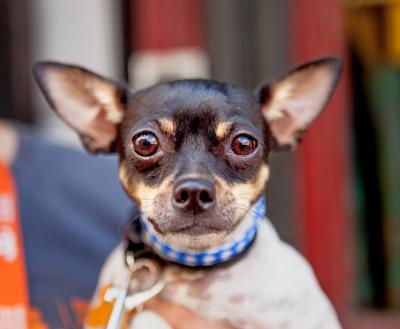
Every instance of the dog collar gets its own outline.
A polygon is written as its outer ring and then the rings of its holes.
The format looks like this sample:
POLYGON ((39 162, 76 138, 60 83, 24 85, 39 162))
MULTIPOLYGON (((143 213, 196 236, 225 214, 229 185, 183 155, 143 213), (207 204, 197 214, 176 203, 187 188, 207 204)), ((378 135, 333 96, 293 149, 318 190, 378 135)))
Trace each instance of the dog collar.
POLYGON ((193 267, 204 267, 216 265, 229 261, 243 253, 252 243, 256 236, 258 223, 264 218, 266 211, 266 204, 265 197, 261 197, 254 205, 251 210, 252 217, 249 227, 236 239, 234 241, 220 247, 204 251, 198 252, 189 251, 176 249, 158 237, 151 225, 145 217, 141 216, 140 220, 142 228, 142 239, 143 243, 152 248, 157 255, 165 260, 171 261, 178 264, 193 267))

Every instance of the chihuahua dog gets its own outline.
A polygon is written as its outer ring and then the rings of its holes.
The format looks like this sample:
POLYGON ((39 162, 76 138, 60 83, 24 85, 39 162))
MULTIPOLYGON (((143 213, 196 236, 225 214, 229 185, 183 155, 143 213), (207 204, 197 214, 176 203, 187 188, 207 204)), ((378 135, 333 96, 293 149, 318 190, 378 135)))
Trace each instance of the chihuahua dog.
MULTIPOLYGON (((232 85, 209 80, 181 80, 158 84, 150 88, 133 93, 122 85, 77 66, 48 62, 35 65, 34 75, 47 100, 58 115, 79 134, 85 148, 92 153, 118 153, 120 159, 119 176, 125 191, 142 212, 142 225, 148 238, 143 240, 165 261, 162 271, 166 284, 158 298, 180 305, 213 322, 227 325, 232 328, 298 329, 307 328, 329 329, 340 328, 335 312, 319 286, 309 265, 293 248, 281 241, 267 218, 260 220, 264 189, 270 173, 268 157, 272 150, 294 150, 307 129, 320 114, 331 96, 340 76, 342 64, 338 58, 328 57, 318 59, 297 67, 273 83, 263 85, 255 94, 232 85)), ((121 245, 111 254, 102 271, 92 307, 101 303, 99 295, 102 288, 109 285, 118 286, 127 270, 124 263, 123 250, 121 245)), ((93 323, 87 326, 100 328, 105 326, 93 323)), ((130 323, 130 328, 135 328, 135 319, 130 323)), ((144 327, 156 328, 148 322, 144 327)))

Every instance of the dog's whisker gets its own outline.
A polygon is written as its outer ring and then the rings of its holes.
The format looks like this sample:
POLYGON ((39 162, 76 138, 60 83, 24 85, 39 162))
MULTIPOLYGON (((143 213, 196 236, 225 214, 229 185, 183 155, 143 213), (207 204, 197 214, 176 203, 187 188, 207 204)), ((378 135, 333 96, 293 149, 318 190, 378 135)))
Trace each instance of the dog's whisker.
POLYGON ((258 217, 257 219, 262 219, 266 217, 264 215, 260 215, 258 212, 251 208, 246 207, 242 207, 239 205, 235 207, 235 210, 239 209, 241 210, 245 210, 247 214, 248 213, 252 214, 258 217))

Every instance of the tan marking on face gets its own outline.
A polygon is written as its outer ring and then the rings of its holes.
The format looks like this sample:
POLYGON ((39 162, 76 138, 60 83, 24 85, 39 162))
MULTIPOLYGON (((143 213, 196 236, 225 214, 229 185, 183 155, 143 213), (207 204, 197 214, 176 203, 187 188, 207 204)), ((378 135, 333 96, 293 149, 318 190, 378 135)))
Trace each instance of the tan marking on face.
POLYGON ((169 221, 168 217, 163 215, 170 214, 173 212, 172 205, 170 201, 172 191, 172 187, 171 187, 174 175, 171 175, 166 177, 162 183, 158 186, 150 186, 140 181, 135 187, 133 192, 136 198, 140 200, 140 207, 145 216, 153 219, 157 218, 157 222, 161 220, 169 221), (161 214, 160 218, 160 210, 162 207, 161 214))
POLYGON ((251 204, 255 201, 256 197, 260 194, 269 175, 269 167, 264 163, 260 168, 255 179, 248 183, 244 184, 236 184, 230 185, 220 178, 215 177, 218 203, 218 212, 214 215, 227 220, 226 227, 231 227, 232 231, 228 229, 220 232, 213 232, 196 236, 186 234, 179 232, 168 232, 168 226, 171 220, 176 220, 177 215, 170 201, 174 177, 175 173, 167 176, 159 186, 152 186, 148 185, 143 182, 132 182, 129 176, 128 170, 126 166, 126 161, 122 161, 120 168, 119 175, 125 189, 129 195, 137 204, 147 218, 154 220, 153 224, 158 226, 155 233, 160 239, 172 245, 178 249, 184 249, 196 251, 203 250, 219 246, 232 239, 241 232, 248 227, 247 223, 251 216, 246 216, 250 209, 251 204))
POLYGON ((230 186, 231 191, 235 198, 238 207, 244 210, 248 209, 252 203, 256 201, 257 196, 261 193, 269 177, 269 166, 266 164, 262 164, 254 180, 250 182, 246 183, 239 183, 231 185, 230 186))
MULTIPOLYGON (((243 183, 229 184, 220 178, 218 177, 214 177, 216 184, 217 197, 219 204, 224 203, 230 204, 230 208, 234 207, 233 211, 234 215, 231 215, 232 224, 233 226, 246 224, 242 223, 252 217, 250 216, 246 216, 249 212, 253 203, 254 203, 264 188, 269 176, 269 166, 266 164, 262 164, 256 175, 255 179, 247 183, 243 183)), ((235 230, 239 230, 238 226, 235 230)))
POLYGON ((129 177, 127 171, 126 164, 125 160, 122 160, 120 164, 119 171, 119 178, 121 182, 122 182, 124 186, 128 186, 129 184, 129 177))
POLYGON ((252 201, 256 201, 254 199, 264 188, 269 178, 270 170, 268 165, 264 163, 265 164, 262 164, 256 176, 255 182, 252 184, 253 188, 253 197, 252 201))
POLYGON ((147 208, 150 204, 150 200, 153 200, 157 193, 157 188, 145 185, 144 183, 140 182, 133 186, 129 177, 128 170, 126 166, 126 160, 122 160, 120 165, 119 172, 119 177, 126 191, 129 195, 131 197, 137 202, 139 207, 147 208))
POLYGON ((124 189, 128 196, 130 196, 137 205, 140 206, 140 200, 136 199, 133 193, 132 192, 132 186, 129 174, 128 175, 128 170, 126 166, 126 162, 125 160, 121 160, 119 168, 119 178, 121 182, 124 189))
POLYGON ((160 125, 161 128, 165 134, 169 135, 173 135, 175 132, 175 125, 173 121, 171 119, 167 118, 161 118, 157 120, 160 125))
POLYGON ((218 124, 215 131, 216 135, 219 138, 217 139, 223 140, 228 134, 234 122, 230 121, 219 122, 218 124))
POLYGON ((171 190, 170 186, 173 180, 174 174, 167 176, 160 185, 156 186, 152 186, 148 185, 143 182, 137 182, 136 181, 134 185, 129 178, 128 170, 126 167, 126 163, 124 159, 120 165, 119 173, 119 177, 125 189, 128 194, 137 204, 141 209, 144 214, 148 217, 154 217, 155 215, 156 206, 155 203, 159 204, 160 203, 165 204, 165 208, 169 208, 170 206, 169 198, 171 194, 171 190))
POLYGON ((154 206, 154 201, 157 196, 159 192, 157 188, 153 187, 151 187, 143 183, 140 183, 135 187, 134 192, 135 198, 139 200, 140 204, 140 208, 144 214, 148 217, 153 218, 155 217, 154 206))

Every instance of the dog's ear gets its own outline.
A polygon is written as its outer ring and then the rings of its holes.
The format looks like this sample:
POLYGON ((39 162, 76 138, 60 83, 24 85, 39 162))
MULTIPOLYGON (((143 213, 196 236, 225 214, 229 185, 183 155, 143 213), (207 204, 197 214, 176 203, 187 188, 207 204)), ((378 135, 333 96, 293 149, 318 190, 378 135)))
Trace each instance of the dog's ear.
POLYGON ((57 114, 70 126, 78 132, 86 149, 92 153, 103 152, 107 153, 115 151, 115 143, 117 136, 117 127, 123 117, 125 110, 125 106, 129 95, 129 91, 118 83, 102 77, 81 67, 51 62, 42 62, 35 65, 33 70, 35 78, 50 105, 57 114))
POLYGON ((336 86, 342 70, 342 60, 332 57, 328 57, 309 62, 297 67, 276 82, 262 87, 259 93, 259 99, 263 115, 270 127, 273 137, 273 144, 274 148, 279 150, 286 149, 294 149, 297 145, 303 134, 309 126, 319 115, 328 101, 336 86))

